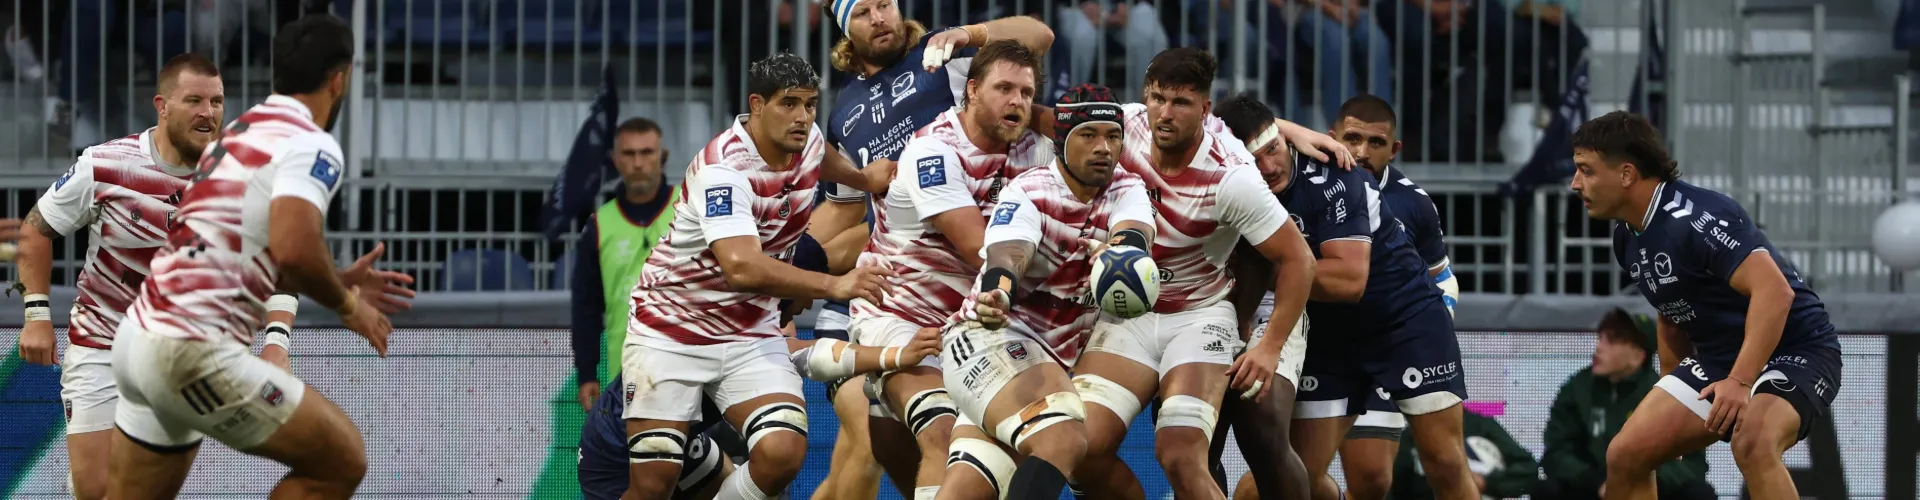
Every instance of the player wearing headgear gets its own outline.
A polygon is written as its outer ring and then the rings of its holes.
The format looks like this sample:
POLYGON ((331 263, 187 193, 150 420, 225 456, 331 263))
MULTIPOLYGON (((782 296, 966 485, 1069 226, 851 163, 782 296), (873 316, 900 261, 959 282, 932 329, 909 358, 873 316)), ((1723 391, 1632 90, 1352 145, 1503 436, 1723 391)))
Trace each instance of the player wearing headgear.
MULTIPOLYGON (((1428 194, 1391 163, 1402 145, 1398 139, 1395 113, 1389 104, 1376 96, 1362 94, 1347 100, 1339 110, 1339 119, 1330 133, 1355 152, 1361 167, 1372 173, 1379 183, 1381 200, 1404 226, 1421 258, 1428 266, 1428 274, 1440 288, 1449 311, 1453 311, 1458 295, 1457 281, 1450 268, 1437 209, 1428 194)), ((1353 427, 1337 445, 1348 487, 1345 497, 1351 500, 1377 500, 1386 498, 1391 485, 1400 438, 1406 422, 1383 390, 1377 387, 1368 395, 1364 414, 1357 418, 1353 427)), ((1313 499, 1336 500, 1343 496, 1331 475, 1321 474, 1314 484, 1313 499)), ((1302 436, 1301 440, 1324 440, 1342 438, 1338 436, 1302 436)), ((1314 450, 1335 445, 1325 443, 1305 446, 1314 450)))
MULTIPOLYGON (((908 174, 895 177, 886 197, 877 205, 874 234, 860 264, 888 267, 900 276, 897 283, 905 293, 890 294, 884 302, 854 301, 850 333, 858 345, 897 346, 906 344, 918 329, 942 326, 967 297, 970 283, 983 263, 980 251, 983 231, 1004 183, 1024 172, 1049 165, 1057 159, 1050 142, 1028 129, 1028 114, 1037 91, 1039 56, 1016 42, 1004 40, 990 43, 972 58, 965 103, 943 114, 918 132, 899 157, 908 174)), ((887 413, 907 423, 916 436, 921 455, 914 498, 930 500, 938 494, 955 409, 941 377, 939 358, 930 358, 903 370, 868 376, 868 387, 878 387, 887 413)))
POLYGON ((1613 220, 1613 250, 1616 260, 1660 314, 1657 326, 1663 377, 1639 405, 1607 448, 1606 499, 1655 498, 1654 470, 1665 461, 1727 440, 1752 496, 1762 499, 1800 498, 1781 456, 1829 412, 1843 378, 1840 345, 1822 302, 1756 226, 1756 221, 1729 196, 1682 182, 1657 129, 1642 116, 1615 111, 1583 124, 1571 138, 1576 170, 1570 186, 1585 202, 1589 217, 1613 220))
MULTIPOLYGON (((1411 423, 1420 460, 1438 498, 1460 500, 1478 498, 1477 488, 1466 465, 1460 403, 1466 396, 1457 341, 1442 296, 1391 209, 1383 205, 1371 175, 1364 171, 1335 168, 1290 151, 1275 138, 1272 109, 1244 93, 1224 101, 1215 111, 1236 136, 1244 137, 1266 170, 1283 174, 1274 187, 1319 258, 1307 313, 1312 319, 1308 349, 1290 433, 1296 436, 1345 436, 1376 385, 1384 388, 1411 423)), ((1324 474, 1336 451, 1337 439, 1330 439, 1320 448, 1307 448, 1320 440, 1296 440, 1294 444, 1311 475, 1324 474)))
MULTIPOLYGON (((1016 16, 932 32, 925 25, 902 16, 899 0, 824 0, 821 5, 845 36, 830 52, 834 68, 855 76, 835 94, 835 108, 824 123, 828 143, 861 166, 880 165, 889 169, 917 132, 966 100, 965 91, 974 53, 990 41, 1013 40, 1037 54, 1045 54, 1054 39, 1052 30, 1034 17, 1016 16)), ((864 194, 829 183, 821 184, 826 202, 820 204, 807 231, 829 248, 841 247, 845 237, 865 246, 872 220, 864 194)), ((905 423, 890 417, 876 398, 871 411, 880 414, 869 421, 872 440, 879 448, 846 456, 876 455, 899 487, 914 488, 915 437, 905 423)), ((821 315, 815 331, 830 336, 836 329, 843 334, 848 325, 848 303, 829 301, 821 315)), ((858 485, 839 485, 840 471, 852 465, 836 458, 824 490, 860 489, 858 485)), ((859 398, 865 388, 863 379, 847 384, 856 390, 840 398, 859 398)), ((857 430, 846 427, 860 416, 842 414, 842 434, 857 430)), ((1033 121, 1051 120, 1038 108, 1029 114, 1033 121)), ((1052 132, 1041 123, 1040 133, 1052 132)))
POLYGON ((861 267, 839 277, 800 270, 780 259, 792 252, 812 212, 816 185, 821 178, 884 193, 886 178, 863 174, 838 155, 826 154, 826 143, 813 124, 819 93, 818 75, 799 57, 785 52, 755 63, 749 70, 750 111, 706 145, 689 166, 669 233, 651 255, 633 292, 633 305, 622 363, 624 379, 637 386, 625 412, 632 473, 628 496, 663 499, 673 490, 690 424, 702 417, 697 401, 703 394, 714 399, 729 423, 746 435, 749 461, 721 487, 722 497, 764 499, 784 491, 804 459, 806 421, 800 378, 788 358, 777 302, 782 298, 799 300, 868 298, 877 301, 887 292, 890 270, 861 267))
POLYGON ((1086 351, 1074 368, 1073 383, 1088 404, 1088 454, 1075 474, 1077 490, 1089 498, 1144 498, 1139 482, 1116 454, 1131 421, 1147 400, 1160 399, 1154 451, 1179 498, 1221 498, 1225 495, 1209 475, 1207 453, 1223 397, 1230 382, 1245 397, 1264 397, 1276 372, 1288 380, 1296 375, 1305 339, 1290 340, 1286 332, 1269 336, 1236 363, 1242 345, 1233 304, 1227 299, 1234 277, 1227 272, 1227 260, 1238 240, 1245 239, 1279 267, 1277 287, 1293 301, 1276 319, 1286 326, 1298 323, 1312 277, 1312 255, 1297 230, 1286 223, 1288 213, 1267 191, 1251 155, 1229 134, 1204 131, 1214 70, 1212 57, 1201 49, 1181 48, 1161 52, 1147 69, 1143 103, 1123 106, 1126 142, 1120 165, 1142 179, 1156 214, 1156 235, 1150 251, 1160 270, 1160 295, 1150 314, 1131 319, 1104 317, 1095 326, 1086 351))
MULTIPOLYGON (((17 263, 25 293, 26 319, 20 342, 21 357, 30 364, 61 364, 62 401, 66 411, 68 455, 74 496, 82 500, 106 497, 111 433, 118 395, 111 364, 114 331, 137 295, 140 283, 147 278, 151 259, 165 243, 165 231, 202 153, 213 138, 223 116, 224 87, 217 67, 203 56, 189 53, 174 57, 161 69, 154 104, 161 123, 145 131, 87 148, 65 175, 56 180, 26 217, 27 232, 21 235, 17 263), (85 229, 89 237, 84 265, 76 281, 79 294, 72 308, 66 353, 56 359, 49 295, 54 239, 85 229)), ((276 295, 267 301, 272 323, 261 355, 286 370, 291 317, 298 304, 296 296, 276 295)))
POLYGON ((1099 312, 1090 298, 1091 261, 1110 244, 1149 248, 1153 232, 1151 208, 1138 178, 1118 166, 1124 142, 1120 108, 1106 88, 1084 84, 1068 92, 1054 116, 1060 160, 1049 168, 1032 169, 1012 180, 1002 191, 983 237, 985 264, 974 290, 943 331, 942 372, 960 414, 940 499, 1057 498, 1086 449, 1083 406, 1067 374, 1099 312), (1026 457, 1016 468, 1013 456, 1026 457))
POLYGON ((403 275, 372 270, 379 248, 345 270, 336 269, 324 238, 324 215, 344 169, 339 145, 328 132, 345 100, 354 46, 351 29, 337 17, 309 15, 281 28, 274 41, 273 94, 229 124, 204 155, 167 226, 167 242, 150 261, 151 273, 115 332, 112 367, 122 399, 116 410, 108 497, 118 499, 176 497, 203 437, 208 435, 239 451, 275 460, 292 468, 274 490, 278 496, 349 498, 367 471, 361 434, 340 409, 284 369, 247 354, 253 332, 262 326, 275 287, 307 295, 340 314, 346 327, 365 336, 383 357, 391 327, 384 313, 404 309, 403 275))

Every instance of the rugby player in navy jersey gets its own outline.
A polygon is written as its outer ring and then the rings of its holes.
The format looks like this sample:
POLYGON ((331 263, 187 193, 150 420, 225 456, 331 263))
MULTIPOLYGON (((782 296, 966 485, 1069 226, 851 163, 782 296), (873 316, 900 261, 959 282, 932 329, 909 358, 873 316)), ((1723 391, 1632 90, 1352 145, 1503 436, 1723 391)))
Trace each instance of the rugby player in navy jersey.
POLYGON ((1583 124, 1571 139, 1576 170, 1570 186, 1583 199, 1590 217, 1615 221, 1612 232, 1614 257, 1660 314, 1657 325, 1660 366, 1665 375, 1639 405, 1606 450, 1607 476, 1600 494, 1610 500, 1656 498, 1654 471, 1660 463, 1721 441, 1731 442, 1732 453, 1754 499, 1800 498, 1781 456, 1828 413, 1841 385, 1841 346, 1821 301, 1759 229, 1744 208, 1724 194, 1682 182, 1657 129, 1642 116, 1615 111, 1583 124))
MULTIPOLYGON (((859 166, 891 167, 915 132, 963 101, 972 55, 990 40, 1014 39, 1040 55, 1050 48, 1054 34, 1044 23, 1030 17, 1016 16, 933 32, 921 23, 903 18, 898 0, 826 0, 821 5, 845 36, 830 52, 834 68, 855 76, 835 96, 834 109, 823 125, 829 143, 859 166)), ((824 490, 854 496, 872 489, 877 477, 846 473, 868 468, 867 457, 877 459, 904 494, 910 496, 919 459, 912 430, 896 419, 878 416, 861 423, 858 414, 847 411, 879 402, 864 400, 865 380, 845 380, 846 394, 831 394, 842 425, 840 435, 859 434, 839 441, 824 490), (898 444, 842 453, 840 445, 858 447, 868 443, 868 436, 875 442, 898 444)), ((852 254, 864 248, 870 223, 866 193, 823 182, 820 188, 828 202, 817 204, 808 232, 834 254, 854 243, 852 254)), ((847 303, 829 302, 816 326, 817 334, 847 339, 847 303)), ((1029 127, 1044 134, 1051 133, 1051 110, 1035 108, 1029 127)))
MULTIPOLYGON (((1282 173, 1271 187, 1291 214, 1318 258, 1308 309, 1308 349, 1290 431, 1291 436, 1345 436, 1377 385, 1386 391, 1412 427, 1419 458, 1438 499, 1447 500, 1479 499, 1478 487, 1468 469, 1462 433, 1462 402, 1467 396, 1451 315, 1406 232, 1389 207, 1383 205, 1373 176, 1366 171, 1335 168, 1290 150, 1269 131, 1276 122, 1270 107, 1244 93, 1219 103, 1214 111, 1257 157, 1262 171, 1282 173)), ((1310 474, 1323 474, 1337 452, 1333 445, 1310 449, 1299 439, 1293 443, 1310 474)), ((1240 427, 1258 429, 1263 422, 1242 422, 1240 427)), ((1269 280, 1248 279, 1241 283, 1258 284, 1269 280)))

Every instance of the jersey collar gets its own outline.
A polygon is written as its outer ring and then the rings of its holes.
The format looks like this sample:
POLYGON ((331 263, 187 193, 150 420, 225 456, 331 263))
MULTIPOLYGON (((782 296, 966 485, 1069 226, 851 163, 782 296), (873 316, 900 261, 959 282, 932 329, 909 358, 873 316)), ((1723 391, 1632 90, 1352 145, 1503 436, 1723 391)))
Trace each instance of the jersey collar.
POLYGON ((1655 215, 1658 204, 1664 193, 1664 189, 1667 183, 1663 181, 1656 186, 1655 193, 1650 199, 1645 211, 1640 229, 1636 234, 1643 232, 1649 227, 1655 215))
POLYGON ((153 164, 161 168, 163 172, 176 177, 183 177, 195 173, 192 165, 177 165, 168 163, 159 155, 157 145, 153 142, 157 139, 154 133, 156 127, 147 129, 140 134, 139 144, 143 155, 152 160, 153 164))
POLYGON ((293 97, 285 95, 275 94, 268 97, 263 104, 289 108, 296 114, 311 122, 314 118, 311 109, 303 103, 293 97))

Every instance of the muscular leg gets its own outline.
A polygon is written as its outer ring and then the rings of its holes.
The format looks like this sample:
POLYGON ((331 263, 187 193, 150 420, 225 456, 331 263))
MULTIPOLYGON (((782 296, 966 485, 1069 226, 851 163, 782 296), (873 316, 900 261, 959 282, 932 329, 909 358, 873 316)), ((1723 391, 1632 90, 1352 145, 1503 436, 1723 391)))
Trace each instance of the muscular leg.
POLYGON ((1014 468, 1010 449, 1003 445, 996 444, 996 440, 978 427, 971 425, 955 425, 953 429, 954 449, 941 482, 942 487, 936 500, 998 500, 996 481, 1004 482, 1010 479, 1014 468), (977 467, 984 467, 1000 477, 990 481, 977 467), (975 444, 985 448, 974 448, 975 444))
POLYGON ((798 414, 798 423, 780 420, 794 415, 779 415, 792 412, 769 409, 774 405, 791 405, 804 411, 805 403, 798 395, 786 393, 774 393, 746 400, 726 408, 726 419, 749 440, 748 461, 733 475, 745 477, 730 478, 722 490, 722 495, 741 495, 753 499, 756 492, 760 498, 770 497, 785 491, 799 471, 805 459, 806 445, 804 413, 798 414), (792 432, 785 425, 797 425, 801 432, 792 432))
POLYGON ((1462 426, 1464 406, 1456 404, 1446 409, 1420 415, 1406 415, 1418 457, 1438 500, 1471 500, 1480 498, 1467 463, 1462 426))
POLYGON ((945 463, 951 438, 951 431, 956 413, 950 398, 945 391, 943 377, 939 369, 923 366, 917 366, 884 375, 883 396, 890 411, 906 420, 913 433, 919 456, 919 466, 912 480, 916 487, 915 497, 921 496, 918 490, 939 487, 939 481, 945 472, 945 463))
POLYGON ((1155 442, 1156 457, 1162 466, 1177 497, 1185 499, 1224 499, 1225 495, 1213 480, 1208 469, 1207 451, 1222 398, 1227 388, 1227 365, 1195 362, 1178 365, 1167 372, 1163 380, 1161 395, 1161 418, 1156 425, 1155 442))
POLYGON ((1788 401, 1777 395, 1763 392, 1754 394, 1737 421, 1731 442, 1734 458, 1754 499, 1759 500, 1799 499, 1797 488, 1782 460, 1782 454, 1795 443, 1801 423, 1800 415, 1788 401))
POLYGON ((1607 500, 1656 499, 1657 495, 1654 472, 1660 464, 1687 453, 1705 448, 1718 440, 1718 436, 1705 428, 1704 421, 1670 393, 1656 386, 1642 401, 1607 447, 1607 481, 1604 487, 1607 500))
MULTIPOLYGON (((1346 498, 1350 500, 1384 500, 1387 496, 1392 483, 1394 462, 1399 448, 1399 441, 1375 437, 1346 439, 1339 452, 1348 486, 1346 498)), ((1331 476, 1323 476, 1327 485, 1332 485, 1331 476)), ((1336 486, 1331 496, 1338 497, 1338 490, 1336 486)))
POLYGON ((110 446, 115 440, 113 429, 66 435, 73 493, 76 500, 99 500, 107 498, 109 478, 110 446))
POLYGON ((361 434, 344 412, 317 391, 307 386, 298 406, 289 420, 278 428, 264 443, 241 451, 274 460, 288 466, 290 470, 275 488, 270 499, 350 498, 366 474, 367 468, 366 454, 361 434))
POLYGON ((1136 416, 1158 385, 1158 375, 1153 368, 1121 356, 1105 352, 1085 352, 1076 364, 1075 390, 1080 394, 1086 409, 1087 451, 1080 467, 1072 472, 1076 485, 1086 498, 1137 500, 1145 498, 1144 490, 1135 474, 1117 455, 1117 450, 1126 437, 1130 419, 1136 416), (1116 410, 1108 405, 1124 407, 1116 410))
MULTIPOLYGON (((1291 424, 1291 434, 1294 449, 1298 454, 1309 477, 1309 485, 1324 480, 1328 475, 1328 470, 1333 459, 1356 417, 1352 415, 1337 417, 1293 420, 1291 424)), ((1326 500, 1314 495, 1313 500, 1326 500)))
POLYGON ((813 500, 872 499, 877 497, 881 472, 868 439, 868 402, 863 390, 865 377, 854 377, 845 381, 833 395, 833 405, 840 427, 834 446, 828 474, 812 496, 813 500))
POLYGON ((157 450, 131 440, 124 432, 116 429, 111 436, 108 492, 106 497, 117 499, 175 499, 190 470, 199 446, 198 442, 178 449, 157 450))
POLYGON ((874 458, 884 470, 889 479, 900 492, 903 498, 912 498, 912 491, 917 486, 915 480, 920 464, 920 453, 914 445, 915 437, 908 426, 901 421, 886 417, 870 416, 867 421, 869 440, 874 458))
POLYGON ((1236 440, 1243 455, 1246 459, 1256 488, 1252 493, 1267 492, 1270 498, 1308 498, 1308 489, 1311 479, 1310 470, 1303 462, 1295 437, 1300 422, 1292 419, 1296 390, 1292 383, 1281 377, 1274 377, 1267 395, 1258 403, 1241 399, 1235 394, 1227 394, 1225 404, 1229 418, 1234 424, 1236 440))
POLYGON ((985 413, 986 420, 996 426, 1010 418, 1021 419, 1030 407, 1038 416, 1026 419, 1018 435, 1007 436, 1018 453, 1026 458, 1009 482, 1011 500, 1030 498, 1056 498, 1064 488, 1068 474, 1079 466, 1087 448, 1086 429, 1083 416, 1061 415, 1061 410, 1072 411, 1080 408, 1052 408, 1049 397, 1061 399, 1061 404, 1078 407, 1078 397, 1064 369, 1051 363, 1034 366, 1019 373, 992 398, 985 413), (1050 413, 1059 418, 1047 418, 1050 413))
MULTIPOLYGON (((675 491, 682 463, 677 458, 629 464, 629 487, 621 500, 632 500, 666 498, 675 491)), ((671 439, 662 434, 646 434, 652 431, 666 431, 680 435, 680 449, 684 451, 686 436, 691 422, 644 419, 627 419, 626 424, 627 436, 642 436, 642 439, 671 439)), ((671 450, 662 449, 661 453, 671 453, 671 450)), ((663 447, 667 444, 663 441, 658 441, 663 447)))

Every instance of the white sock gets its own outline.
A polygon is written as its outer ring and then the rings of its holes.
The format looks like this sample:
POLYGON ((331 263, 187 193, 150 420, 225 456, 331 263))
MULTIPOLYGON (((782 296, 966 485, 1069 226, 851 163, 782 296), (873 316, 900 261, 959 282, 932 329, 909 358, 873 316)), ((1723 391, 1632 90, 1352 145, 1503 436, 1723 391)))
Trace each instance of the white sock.
POLYGON ((922 487, 918 487, 914 489, 914 500, 933 500, 936 498, 940 488, 939 486, 926 486, 922 487))
POLYGON ((749 473, 750 461, 743 463, 726 479, 716 495, 716 500, 769 500, 770 495, 760 490, 759 486, 753 481, 749 473))

